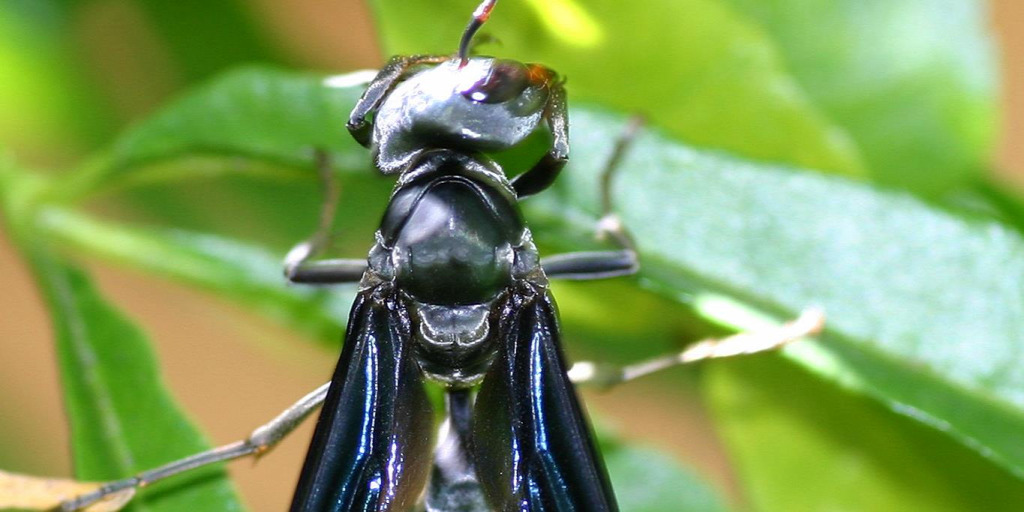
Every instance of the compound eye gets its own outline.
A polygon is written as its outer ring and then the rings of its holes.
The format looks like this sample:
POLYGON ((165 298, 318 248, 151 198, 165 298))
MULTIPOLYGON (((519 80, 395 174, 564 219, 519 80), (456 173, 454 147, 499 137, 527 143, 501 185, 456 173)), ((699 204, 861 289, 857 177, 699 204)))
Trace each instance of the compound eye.
POLYGON ((462 91, 462 95, 468 99, 476 102, 490 104, 506 102, 519 96, 530 84, 529 72, 526 66, 519 62, 507 60, 500 60, 494 62, 487 76, 473 84, 468 88, 462 91))

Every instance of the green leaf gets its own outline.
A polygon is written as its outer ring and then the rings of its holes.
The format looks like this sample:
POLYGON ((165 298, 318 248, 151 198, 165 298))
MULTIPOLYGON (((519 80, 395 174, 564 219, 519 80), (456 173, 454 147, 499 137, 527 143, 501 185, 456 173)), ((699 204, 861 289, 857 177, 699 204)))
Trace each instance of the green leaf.
MULTIPOLYGON (((28 258, 51 311, 71 433, 76 477, 83 480, 106 480, 125 477, 210 447, 179 410, 160 381, 152 352, 145 337, 137 327, 103 299, 83 272, 57 259, 39 244, 32 243, 28 251, 28 258)), ((143 493, 129 509, 140 511, 232 511, 243 510, 221 467, 207 467, 175 478, 153 493, 143 493)))
POLYGON ((80 253, 87 253, 123 265, 131 266, 215 292, 324 340, 336 343, 340 338, 355 291, 355 286, 316 288, 305 286, 288 286, 282 274, 282 257, 255 246, 213 235, 185 231, 133 228, 106 223, 64 210, 49 210, 42 217, 48 233, 56 240, 80 253))
POLYGON ((662 512, 672 510, 691 512, 723 512, 727 510, 719 496, 699 477, 681 466, 669 457, 652 449, 627 447, 616 444, 602 446, 603 454, 616 494, 621 509, 633 512, 662 512))
POLYGON ((786 65, 812 100, 855 139, 876 181, 934 195, 961 183, 985 170, 996 136, 997 74, 987 3, 974 0, 897 0, 866 2, 859 0, 821 0, 796 2, 787 0, 730 0, 726 1, 759 23, 785 57, 786 65))
POLYGON ((274 45, 270 44, 268 33, 259 26, 260 21, 250 6, 239 2, 209 2, 201 0, 180 0, 169 2, 158 0, 134 0, 162 41, 172 59, 176 71, 189 81, 206 78, 225 69, 243 64, 273 60, 281 56, 274 45))
POLYGON ((944 204, 954 206, 976 215, 982 215, 1015 228, 1020 232, 1024 233, 1024 197, 1021 190, 1015 189, 1007 184, 997 182, 992 176, 996 173, 989 171, 989 177, 983 177, 961 188, 954 190, 944 198, 944 204))
POLYGON ((167 181, 200 176, 214 176, 230 171, 273 176, 295 177, 295 168, 309 169, 315 148, 328 151, 335 166, 344 169, 366 169, 369 163, 365 150, 350 138, 345 127, 349 111, 361 92, 361 87, 326 87, 323 76, 288 73, 266 69, 250 68, 230 73, 188 94, 118 139, 109 155, 93 163, 66 185, 65 193, 74 196, 96 192, 105 188, 133 185, 147 181, 167 181), (155 164, 187 158, 196 158, 190 165, 160 166, 155 164), (202 160, 201 157, 247 157, 247 161, 202 160))
MULTIPOLYGON (((717 307, 732 302, 778 318, 789 318, 805 307, 822 306, 828 315, 828 332, 821 343, 798 343, 786 353, 824 377, 881 400, 896 410, 948 433, 1011 471, 1024 475, 1024 448, 1018 436, 1024 428, 1024 362, 1018 348, 1024 340, 1024 305, 1019 288, 1024 274, 1024 243, 1019 234, 995 223, 959 219, 904 195, 878 191, 846 181, 787 168, 755 164, 722 155, 691 150, 654 133, 638 137, 622 164, 613 193, 624 223, 632 228, 640 250, 643 284, 698 307, 704 314, 738 328, 748 327, 741 309, 717 307)), ((528 201, 528 217, 541 239, 559 239, 565 247, 589 238, 597 212, 597 175, 624 120, 577 108, 573 113, 575 157, 554 188, 528 201)))
MULTIPOLYGON (((548 65, 566 78, 571 103, 592 102, 627 112, 638 112, 650 117, 652 123, 695 145, 725 149, 756 159, 784 162, 851 175, 862 174, 861 158, 848 136, 816 110, 792 76, 788 75, 775 45, 762 31, 720 0, 641 0, 637 1, 597 0, 587 2, 536 0, 500 3, 484 30, 498 37, 502 47, 485 46, 481 51, 548 65)), ((385 50, 392 54, 453 53, 476 2, 471 0, 416 1, 375 0, 376 20, 385 50)))
POLYGON ((313 170, 315 148, 329 152, 334 170, 359 174, 357 179, 346 179, 339 216, 367 227, 367 232, 344 230, 362 242, 373 235, 371 225, 380 219, 376 209, 367 207, 367 203, 378 204, 386 198, 391 183, 372 172, 367 151, 348 136, 345 126, 350 109, 363 90, 361 86, 325 87, 323 76, 250 68, 229 73, 186 95, 117 139, 110 151, 61 184, 55 195, 64 201, 112 191, 127 192, 121 199, 147 212, 152 220, 195 230, 239 233, 248 230, 262 243, 281 248, 307 235, 314 228, 321 192, 313 170))
POLYGON ((722 435, 746 492, 751 510, 845 510, 1014 511, 1024 499, 1024 483, 984 460, 975 453, 928 428, 884 409, 879 404, 830 386, 778 357, 759 357, 716 363, 705 373, 708 393, 722 435))
MULTIPOLYGON (((669 296, 697 306, 711 318, 742 327, 742 317, 705 308, 709 295, 722 296, 781 318, 813 305, 823 306, 829 314, 830 333, 822 344, 800 344, 789 352, 796 360, 829 379, 881 399, 890 406, 941 429, 1013 471, 1024 469, 1024 449, 1015 435, 1024 427, 1021 369, 1014 347, 1020 343, 1022 310, 1017 284, 1022 274, 1020 236, 994 223, 965 221, 901 195, 880 192, 844 181, 690 149, 659 136, 645 135, 636 142, 621 170, 615 192, 618 208, 638 239, 643 264, 642 283, 669 296)), ((589 247, 596 211, 597 175, 624 120, 577 107, 572 111, 574 160, 554 188, 527 201, 528 217, 541 240, 555 240, 562 249, 589 247)), ((241 156, 287 153, 299 145, 254 137, 247 143, 228 132, 229 147, 241 156)), ((175 108, 161 115, 170 129, 162 132, 162 147, 179 148, 188 154, 197 139, 189 123, 173 124, 175 108)), ((306 108, 286 119, 308 131, 322 134, 337 121, 306 108)), ((280 87, 273 81, 294 79, 287 74, 250 72, 258 87, 321 96, 311 88, 280 87)), ((189 118, 216 127, 221 121, 216 108, 208 116, 189 118)), ((246 111, 256 117, 280 107, 268 102, 246 111)), ((304 98, 280 95, 273 101, 303 104, 304 98)), ((300 140, 284 132, 284 140, 300 140)))

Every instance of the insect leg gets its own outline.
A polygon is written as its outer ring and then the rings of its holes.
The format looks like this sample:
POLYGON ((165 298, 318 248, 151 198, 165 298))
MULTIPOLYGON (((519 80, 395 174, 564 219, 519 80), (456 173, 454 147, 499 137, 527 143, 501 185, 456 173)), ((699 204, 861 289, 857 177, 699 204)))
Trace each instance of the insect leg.
POLYGON ((311 284, 335 284, 359 281, 367 266, 366 261, 357 259, 337 259, 309 261, 328 245, 331 237, 330 230, 335 214, 339 193, 339 187, 332 171, 326 152, 318 149, 314 152, 318 172, 325 192, 320 214, 317 230, 309 239, 295 246, 287 255, 284 262, 284 273, 289 282, 311 284))
POLYGON ((308 284, 336 284, 358 282, 367 268, 367 260, 351 259, 334 259, 315 261, 307 261, 308 255, 300 258, 301 251, 308 251, 308 245, 302 244, 290 251, 285 263, 285 276, 290 282, 308 284))
POLYGON ((392 57, 378 73, 356 104, 350 115, 347 125, 348 130, 355 140, 365 147, 371 147, 372 124, 366 118, 379 107, 383 100, 406 71, 413 66, 424 64, 440 63, 450 58, 449 56, 425 55, 417 55, 415 56, 400 56, 392 57))
POLYGON ((264 454, 297 427, 308 416, 322 404, 327 394, 329 383, 325 383, 299 400, 269 422, 255 429, 247 438, 177 460, 128 478, 107 483, 95 491, 75 497, 62 503, 59 510, 67 512, 84 509, 112 494, 131 488, 141 487, 180 473, 211 464, 252 455, 258 456, 264 454))
POLYGON ((643 119, 635 115, 616 141, 611 157, 607 161, 601 174, 600 191, 602 210, 602 216, 598 222, 596 231, 599 238, 607 239, 620 248, 619 250, 578 252, 555 255, 542 259, 541 263, 547 276, 555 278, 581 280, 600 279, 635 274, 639 268, 637 253, 632 237, 619 218, 614 212, 612 193, 613 178, 625 153, 643 125, 643 119))
POLYGON ((473 409, 473 396, 469 389, 449 390, 446 395, 447 417, 442 426, 434 457, 434 463, 425 500, 426 510, 433 511, 477 511, 489 509, 480 487, 472 457, 472 444, 471 425, 473 409))
POLYGON ((568 373, 569 377, 575 384, 593 386, 600 388, 609 388, 674 366, 693 363, 709 359, 751 354, 778 349, 790 343, 820 333, 824 326, 825 318, 823 311, 815 309, 807 309, 795 320, 774 328, 750 332, 742 332, 725 338, 703 340, 687 346, 680 352, 669 354, 626 366, 618 366, 601 363, 581 362, 574 364, 568 373))
POLYGON ((569 152, 568 119, 567 107, 564 89, 561 84, 551 84, 548 102, 543 115, 547 121, 553 137, 551 149, 533 167, 512 179, 511 184, 520 199, 537 193, 549 187, 555 180, 568 160, 569 152))
POLYGON ((540 259, 546 276, 553 278, 576 280, 584 280, 610 278, 634 274, 638 269, 636 251, 629 249, 616 251, 591 251, 560 254, 540 259))

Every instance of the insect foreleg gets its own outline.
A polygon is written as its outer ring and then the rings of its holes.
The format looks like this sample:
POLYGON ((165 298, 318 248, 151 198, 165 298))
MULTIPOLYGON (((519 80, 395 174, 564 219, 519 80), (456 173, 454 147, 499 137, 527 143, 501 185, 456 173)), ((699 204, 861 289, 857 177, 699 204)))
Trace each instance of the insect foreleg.
POLYGON ((543 114, 549 126, 552 136, 552 145, 548 152, 531 168, 513 179, 511 184, 520 199, 537 193, 549 187, 555 180, 569 159, 568 115, 565 92, 561 84, 553 84, 550 89, 548 102, 543 114))
POLYGON ((367 121, 367 117, 376 110, 402 76, 412 67, 423 64, 434 64, 442 62, 450 58, 449 56, 426 55, 418 55, 414 56, 397 56, 390 59, 378 73, 356 104, 350 115, 347 125, 349 131, 355 140, 365 147, 371 147, 372 123, 367 121))

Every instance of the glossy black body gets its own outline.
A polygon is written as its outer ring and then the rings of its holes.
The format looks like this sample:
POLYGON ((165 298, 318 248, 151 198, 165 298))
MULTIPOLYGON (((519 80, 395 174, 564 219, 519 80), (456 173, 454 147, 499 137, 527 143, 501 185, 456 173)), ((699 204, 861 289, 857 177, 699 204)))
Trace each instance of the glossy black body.
POLYGON ((382 222, 361 291, 352 310, 343 351, 309 451, 292 510, 311 511, 409 510, 417 503, 433 468, 434 415, 421 385, 427 377, 443 381, 455 392, 481 383, 475 400, 458 411, 470 417, 463 427, 449 428, 449 436, 464 436, 438 457, 462 459, 463 466, 452 479, 481 493, 491 510, 566 511, 615 510, 615 500, 561 354, 556 309, 512 188, 495 166, 450 150, 434 150, 423 155, 396 188, 382 222), (448 314, 465 307, 484 306, 485 335, 463 316, 424 316, 420 310, 438 305, 438 301, 448 314), (447 332, 448 337, 426 334, 430 330, 447 332))
MULTIPOLYGON (((519 210, 519 199, 548 186, 564 163, 568 148, 563 93, 547 69, 492 59, 471 59, 466 66, 438 57, 398 58, 382 70, 354 110, 349 125, 355 137, 373 150, 379 170, 400 176, 376 236, 349 320, 343 350, 308 453, 291 508, 293 512, 361 511, 600 512, 617 510, 615 498, 581 405, 569 379, 560 341, 556 308, 530 232, 519 210), (481 151, 506 148, 521 141, 545 119, 554 134, 553 150, 513 181, 481 151), (438 436, 433 409, 422 386, 427 379, 442 383, 447 391, 446 419, 438 436), (373 127, 365 120, 375 112, 373 127)), ((317 282, 329 282, 329 276, 317 274, 317 282)), ((578 265, 586 273, 598 267, 578 265)))

